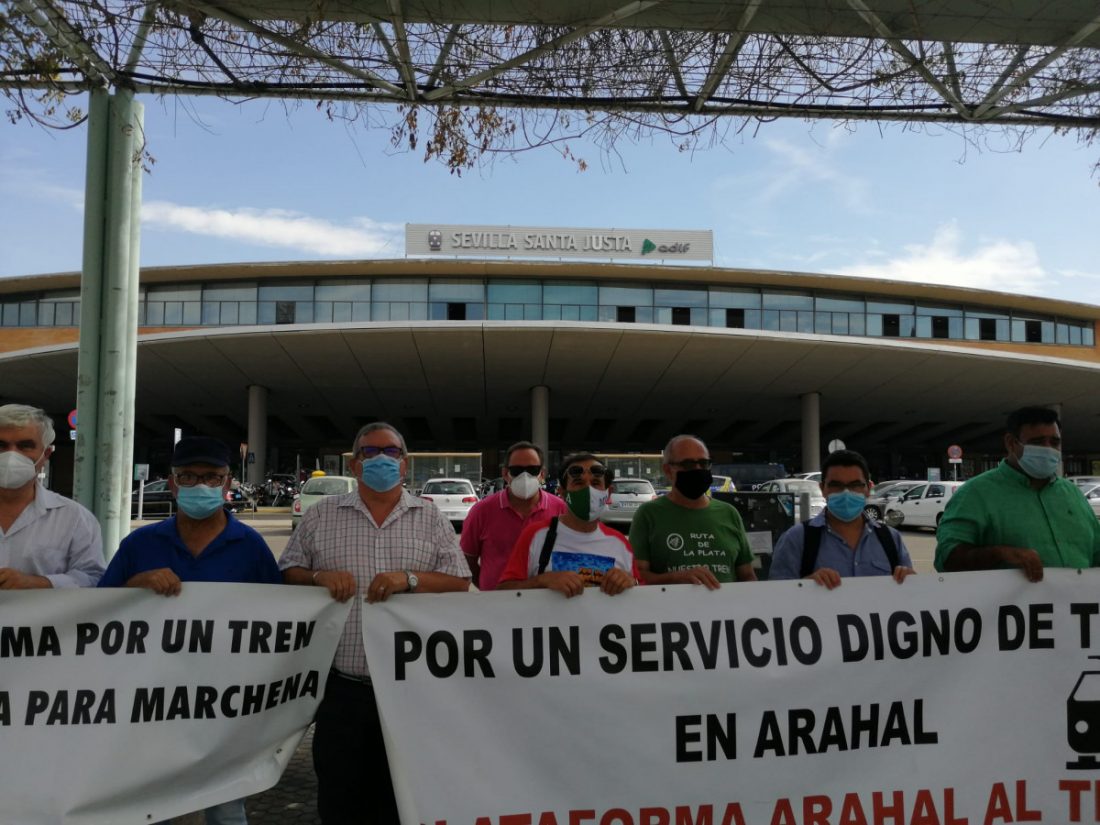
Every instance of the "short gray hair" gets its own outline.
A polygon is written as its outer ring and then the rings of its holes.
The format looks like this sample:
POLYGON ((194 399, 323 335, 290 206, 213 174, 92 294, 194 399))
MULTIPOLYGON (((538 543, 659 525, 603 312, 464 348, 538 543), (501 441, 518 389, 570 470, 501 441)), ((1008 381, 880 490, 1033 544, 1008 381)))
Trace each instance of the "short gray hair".
POLYGON ((363 437, 374 431, 387 430, 393 433, 399 442, 403 453, 407 454, 408 450, 404 439, 401 433, 393 426, 385 422, 377 421, 365 425, 360 428, 353 441, 352 450, 353 456, 357 455, 360 441, 363 437))
POLYGON ((55 439, 55 432, 52 420, 43 410, 32 406, 20 404, 7 404, 0 407, 0 427, 25 427, 33 424, 39 427, 43 445, 47 447, 52 445, 55 439))
POLYGON ((670 463, 670 457, 672 450, 677 443, 684 440, 695 440, 702 444, 709 454, 709 448, 707 448, 705 443, 702 439, 695 435, 689 434, 679 434, 672 437, 665 446, 662 452, 662 462, 666 464, 670 463))

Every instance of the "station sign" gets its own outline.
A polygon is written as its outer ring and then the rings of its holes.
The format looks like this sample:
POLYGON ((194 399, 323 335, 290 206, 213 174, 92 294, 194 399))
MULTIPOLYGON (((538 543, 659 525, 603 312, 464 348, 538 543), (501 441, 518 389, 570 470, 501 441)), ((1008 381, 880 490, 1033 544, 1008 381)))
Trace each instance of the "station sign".
POLYGON ((709 230, 625 229, 419 224, 406 224, 405 252, 407 256, 426 257, 495 257, 606 260, 713 261, 713 232, 709 230))

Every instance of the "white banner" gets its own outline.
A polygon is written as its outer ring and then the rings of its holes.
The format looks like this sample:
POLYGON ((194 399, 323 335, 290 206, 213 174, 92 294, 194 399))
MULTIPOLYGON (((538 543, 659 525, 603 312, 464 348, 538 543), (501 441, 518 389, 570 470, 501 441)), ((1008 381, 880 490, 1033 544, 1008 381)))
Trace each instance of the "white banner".
POLYGON ((1100 646, 1100 572, 1048 570, 1045 582, 1030 585, 1018 571, 912 577, 900 586, 888 579, 849 579, 835 592, 802 581, 734 584, 713 592, 687 586, 639 587, 613 598, 591 590, 570 601, 545 590, 395 599, 363 609, 364 633, 404 825, 992 825, 1011 822, 1099 822, 1100 814, 1100 663, 1089 658, 1100 646))
POLYGON ((315 712, 350 605, 334 603, 325 589, 263 585, 184 583, 181 596, 170 598, 135 589, 0 592, 0 823, 60 823, 117 825, 154 822, 258 792, 275 785, 315 712))

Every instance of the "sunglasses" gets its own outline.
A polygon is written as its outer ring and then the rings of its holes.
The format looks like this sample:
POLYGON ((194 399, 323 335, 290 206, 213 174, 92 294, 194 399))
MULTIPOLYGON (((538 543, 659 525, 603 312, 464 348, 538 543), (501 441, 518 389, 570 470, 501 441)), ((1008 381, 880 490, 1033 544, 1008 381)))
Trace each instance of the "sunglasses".
POLYGON ((358 450, 359 456, 364 459, 374 458, 382 454, 390 458, 399 459, 404 455, 404 451, 400 447, 396 446, 379 447, 375 446, 361 446, 358 450))
POLYGON ((517 477, 521 474, 525 473, 536 477, 539 476, 543 469, 541 465, 509 465, 506 469, 513 478, 517 477))
POLYGON ((707 458, 701 458, 699 459, 686 459, 674 462, 670 462, 670 465, 682 470, 703 469, 710 469, 712 465, 711 459, 707 458))
POLYGON ((570 478, 578 479, 582 477, 586 472, 594 478, 604 478, 608 470, 600 465, 596 465, 586 468, 579 465, 572 465, 566 469, 566 473, 570 478))

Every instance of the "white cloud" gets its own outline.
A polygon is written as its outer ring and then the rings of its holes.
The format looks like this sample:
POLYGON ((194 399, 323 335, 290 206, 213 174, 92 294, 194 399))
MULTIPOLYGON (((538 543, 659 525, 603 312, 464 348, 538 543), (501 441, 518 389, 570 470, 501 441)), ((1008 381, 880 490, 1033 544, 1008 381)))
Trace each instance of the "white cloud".
POLYGON ((838 140, 829 140, 825 146, 816 151, 812 151, 788 141, 779 139, 765 139, 763 146, 777 158, 779 169, 769 169, 767 180, 759 196, 762 201, 772 201, 787 193, 803 189, 809 184, 820 184, 832 189, 848 208, 859 211, 867 211, 870 207, 870 190, 868 182, 836 164, 831 155, 839 150, 842 145, 838 140))
POLYGON ((401 252, 400 225, 377 222, 367 218, 356 218, 343 225, 287 210, 239 208, 233 209, 186 206, 164 201, 152 201, 142 204, 142 223, 148 227, 242 241, 255 244, 294 249, 325 256, 344 257, 359 257, 395 255, 401 252))
POLYGON ((865 261, 835 270, 837 274, 888 279, 917 283, 929 283, 1050 297, 1055 280, 1042 266, 1034 243, 1025 240, 981 239, 968 249, 956 224, 952 222, 938 227, 929 243, 907 244, 899 255, 886 255, 874 263, 865 261))

